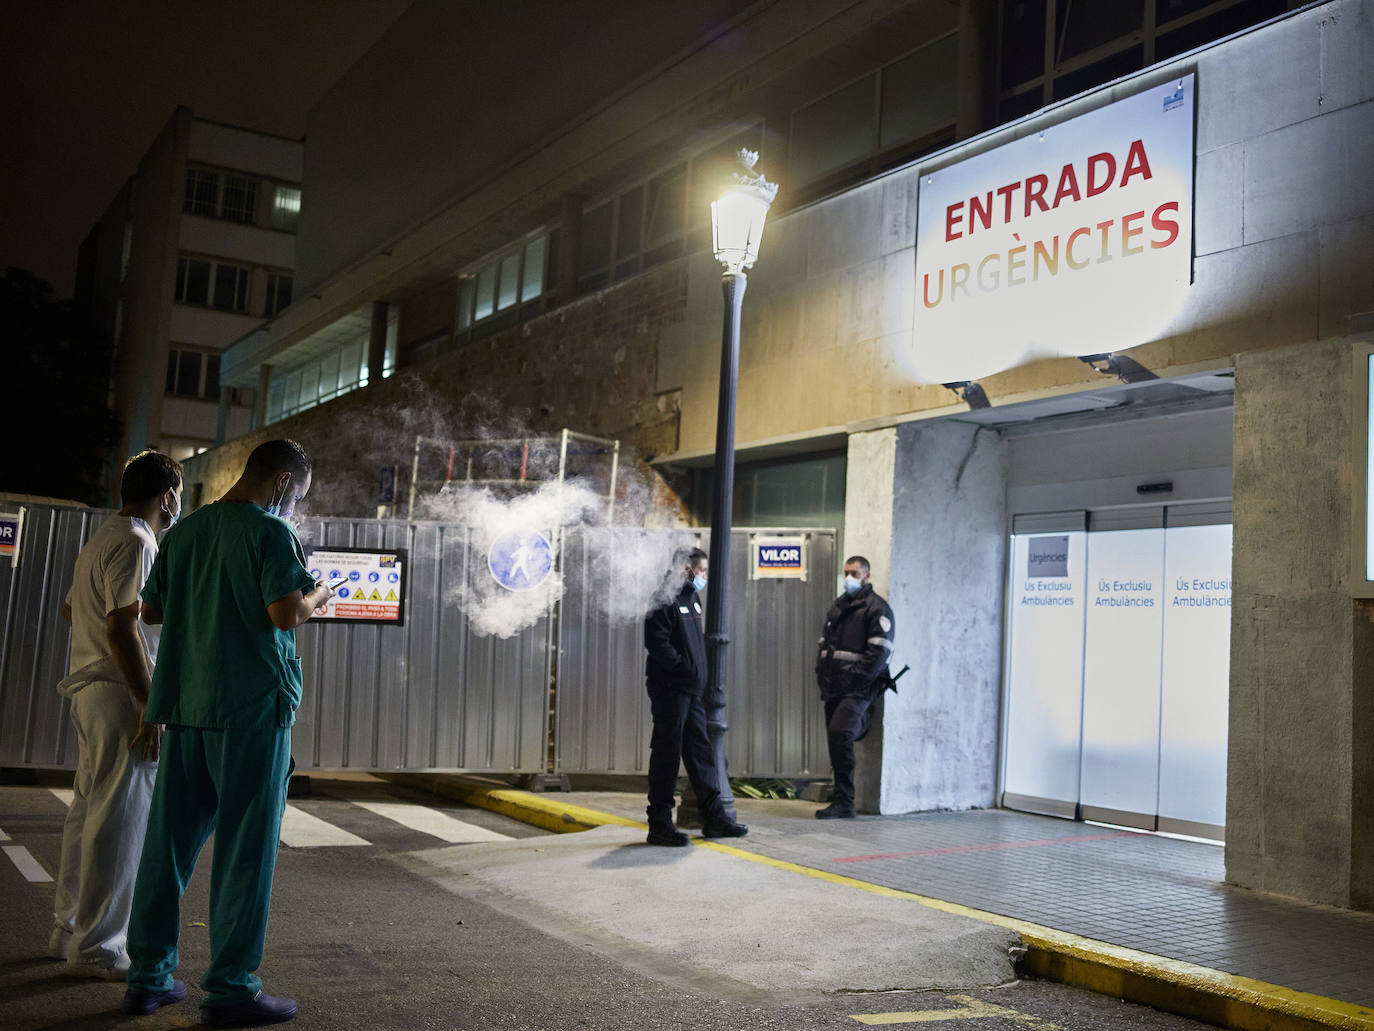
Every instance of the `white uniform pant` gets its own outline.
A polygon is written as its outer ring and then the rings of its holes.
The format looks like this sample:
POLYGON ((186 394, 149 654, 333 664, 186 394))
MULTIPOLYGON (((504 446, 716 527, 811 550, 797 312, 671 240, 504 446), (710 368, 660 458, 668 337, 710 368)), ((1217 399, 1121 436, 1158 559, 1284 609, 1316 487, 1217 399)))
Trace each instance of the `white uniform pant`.
POLYGON ((139 862, 158 763, 138 759, 129 747, 139 725, 138 709, 126 685, 96 680, 83 685, 71 698, 71 716, 77 733, 79 750, 73 801, 65 821, 54 909, 55 932, 71 932, 68 960, 110 965, 125 949, 134 884, 139 862))

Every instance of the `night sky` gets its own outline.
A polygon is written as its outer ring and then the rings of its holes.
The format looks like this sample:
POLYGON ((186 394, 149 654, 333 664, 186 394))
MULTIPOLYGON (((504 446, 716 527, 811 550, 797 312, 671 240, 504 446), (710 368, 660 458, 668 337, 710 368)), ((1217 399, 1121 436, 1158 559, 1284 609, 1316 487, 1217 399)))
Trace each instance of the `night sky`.
POLYGON ((0 249, 0 265, 25 267, 52 283, 58 296, 70 296, 80 242, 121 186, 177 105, 186 104, 200 117, 291 137, 304 134, 306 113, 335 80, 354 64, 409 4, 411 0, 6 0, 0 22, 0 249))

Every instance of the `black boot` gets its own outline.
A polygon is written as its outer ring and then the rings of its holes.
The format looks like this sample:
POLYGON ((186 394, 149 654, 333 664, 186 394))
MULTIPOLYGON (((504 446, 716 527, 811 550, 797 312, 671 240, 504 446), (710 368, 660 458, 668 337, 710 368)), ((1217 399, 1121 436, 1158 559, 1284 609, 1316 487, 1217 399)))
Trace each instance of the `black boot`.
POLYGON ((688 845, 690 839, 688 835, 678 830, 673 823, 670 821, 665 823, 651 822, 646 840, 647 844, 656 846, 681 847, 688 845))
POLYGON ((723 814, 704 820, 702 835, 706 839, 735 838, 746 836, 748 832, 747 826, 731 820, 723 814))
POLYGON ((815 818, 823 820, 838 819, 853 819, 856 815, 856 811, 852 801, 836 798, 831 804, 815 812, 815 818))

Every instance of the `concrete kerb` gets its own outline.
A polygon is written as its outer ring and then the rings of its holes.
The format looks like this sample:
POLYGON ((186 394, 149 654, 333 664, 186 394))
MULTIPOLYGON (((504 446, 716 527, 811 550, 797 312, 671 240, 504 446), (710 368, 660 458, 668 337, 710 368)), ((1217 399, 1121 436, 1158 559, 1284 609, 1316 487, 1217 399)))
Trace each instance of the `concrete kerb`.
MULTIPOLYGON (((693 839, 694 845, 805 876, 888 897, 905 899, 934 909, 1010 929, 1019 934, 1026 949, 1024 972, 1033 976, 1078 987, 1240 1031, 1310 1031, 1331 1027, 1345 1031, 1374 1031, 1374 1013, 1372 1009, 1101 942, 1013 918, 776 859, 717 842, 693 839)), ((390 772, 382 777, 558 833, 576 832, 611 824, 646 829, 648 824, 513 788, 502 783, 471 776, 390 772)))

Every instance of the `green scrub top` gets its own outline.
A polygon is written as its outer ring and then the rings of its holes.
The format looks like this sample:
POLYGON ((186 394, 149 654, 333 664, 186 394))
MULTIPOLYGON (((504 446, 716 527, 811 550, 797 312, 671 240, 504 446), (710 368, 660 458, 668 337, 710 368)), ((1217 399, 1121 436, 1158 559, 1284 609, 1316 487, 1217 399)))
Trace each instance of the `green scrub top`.
POLYGON ((301 667, 295 651, 295 633, 274 627, 266 607, 297 590, 310 591, 316 583, 307 569, 299 541, 289 524, 252 503, 217 502, 192 513, 166 535, 141 594, 143 602, 163 613, 161 641, 145 717, 148 722, 202 728, 263 728, 292 726, 302 695, 301 667))

